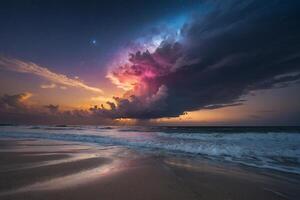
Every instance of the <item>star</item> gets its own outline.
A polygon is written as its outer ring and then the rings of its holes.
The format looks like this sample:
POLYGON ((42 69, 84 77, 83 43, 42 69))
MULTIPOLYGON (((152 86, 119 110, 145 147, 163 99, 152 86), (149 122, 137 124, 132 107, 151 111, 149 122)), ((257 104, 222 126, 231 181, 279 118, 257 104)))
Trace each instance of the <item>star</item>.
POLYGON ((97 41, 94 39, 90 42, 94 45, 96 45, 97 41))

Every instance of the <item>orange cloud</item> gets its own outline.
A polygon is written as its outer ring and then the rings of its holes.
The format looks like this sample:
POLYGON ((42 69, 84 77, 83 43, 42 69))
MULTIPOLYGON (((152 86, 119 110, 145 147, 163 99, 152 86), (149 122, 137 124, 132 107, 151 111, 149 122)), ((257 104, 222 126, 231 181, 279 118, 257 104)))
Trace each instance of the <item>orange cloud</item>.
POLYGON ((50 84, 46 85, 48 84, 42 84, 40 87, 43 89, 51 89, 56 88, 56 84, 52 83, 50 84))
POLYGON ((34 63, 30 62, 26 62, 16 59, 7 58, 3 57, 0 57, 0 69, 4 69, 6 70, 13 71, 21 73, 27 73, 35 75, 41 77, 50 81, 54 83, 60 84, 64 86, 74 87, 84 89, 93 92, 100 93, 104 93, 101 89, 94 87, 88 85, 77 79, 73 79, 66 76, 66 75, 53 72, 48 69, 49 68, 42 67, 34 63))

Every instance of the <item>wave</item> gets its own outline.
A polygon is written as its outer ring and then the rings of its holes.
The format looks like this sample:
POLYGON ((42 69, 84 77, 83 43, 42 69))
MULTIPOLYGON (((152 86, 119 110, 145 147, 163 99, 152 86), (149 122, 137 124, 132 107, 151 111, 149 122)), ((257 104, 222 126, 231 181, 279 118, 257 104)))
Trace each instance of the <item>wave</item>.
POLYGON ((243 133, 235 133, 231 132, 231 134, 217 132, 205 133, 168 133, 160 131, 144 131, 136 131, 138 128, 124 130, 124 128, 116 127, 95 127, 91 126, 79 127, 58 127, 40 126, 39 128, 25 127, 2 127, 0 130, 0 137, 26 138, 47 139, 91 143, 103 145, 115 145, 133 148, 139 150, 147 150, 157 154, 166 153, 179 154, 177 155, 187 154, 197 157, 202 157, 229 162, 233 162, 256 167, 267 168, 287 172, 300 174, 300 133, 294 133, 272 132, 260 133, 251 132, 243 133))

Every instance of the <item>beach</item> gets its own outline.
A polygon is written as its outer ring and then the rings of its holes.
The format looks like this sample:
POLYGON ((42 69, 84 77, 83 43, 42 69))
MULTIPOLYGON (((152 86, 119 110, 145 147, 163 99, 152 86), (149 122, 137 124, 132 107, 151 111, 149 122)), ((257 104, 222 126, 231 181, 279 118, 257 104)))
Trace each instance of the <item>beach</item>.
POLYGON ((133 0, 97 0, 0 0, 0 200, 300 200, 300 0, 188 0, 163 0, 159 1, 133 0))
POLYGON ((104 146, 85 143, 40 139, 0 138, 0 199, 6 200, 31 199, 126 199, 163 199, 212 199, 216 200, 220 199, 258 199, 298 199, 300 195, 299 189, 300 175, 254 168, 204 159, 195 159, 191 157, 143 152, 120 146, 104 146))

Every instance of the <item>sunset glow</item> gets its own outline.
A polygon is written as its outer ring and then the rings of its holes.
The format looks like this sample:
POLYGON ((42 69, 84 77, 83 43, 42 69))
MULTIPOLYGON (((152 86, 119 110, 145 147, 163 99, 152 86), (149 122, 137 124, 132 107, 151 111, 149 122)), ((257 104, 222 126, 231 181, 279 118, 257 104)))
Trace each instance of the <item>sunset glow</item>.
MULTIPOLYGON (((125 119, 136 121, 136 123, 144 123, 229 124, 257 124, 287 123, 298 124, 300 107, 298 103, 290 103, 300 101, 299 90, 299 82, 298 47, 295 42, 299 35, 293 7, 287 6, 282 8, 275 3, 269 4, 274 13, 266 13, 262 11, 266 5, 260 5, 262 10, 251 10, 249 16, 240 16, 240 12, 248 7, 228 7, 219 15, 215 15, 220 7, 215 2, 194 2, 182 7, 176 7, 169 13, 148 11, 149 19, 132 19, 130 14, 119 22, 111 21, 110 24, 117 23, 120 28, 107 30, 108 34, 104 31, 105 23, 101 20, 86 29, 88 34, 72 33, 76 41, 68 37, 71 30, 61 28, 53 31, 51 41, 45 35, 36 42, 27 43, 35 38, 35 34, 40 35, 43 28, 34 31, 29 28, 24 30, 29 39, 21 37, 15 43, 13 39, 19 31, 19 26, 3 31, 8 35, 12 35, 7 39, 1 38, 3 44, 0 50, 1 110, 3 120, 9 122, 21 113, 27 123, 29 118, 39 119, 39 115, 47 114, 50 121, 57 116, 87 123, 116 123, 125 119), (122 28, 125 23, 132 24, 126 29, 122 28), (283 20, 282 24, 276 23, 278 18, 283 20), (62 42, 57 39, 63 36, 65 37, 62 42), (270 35, 275 35, 271 41, 270 35), (273 41, 279 41, 276 46, 273 41), (6 115, 12 118, 7 120, 6 115)), ((59 14, 69 20, 74 16, 68 12, 59 14)), ((53 26, 64 27, 59 20, 53 19, 53 26)), ((13 20, 26 24, 16 15, 13 20)), ((101 13, 91 13, 99 20, 101 13)), ((35 16, 36 11, 24 15, 35 16)), ((40 23, 37 18, 32 23, 40 23)), ((22 124, 22 117, 17 117, 22 124)))

